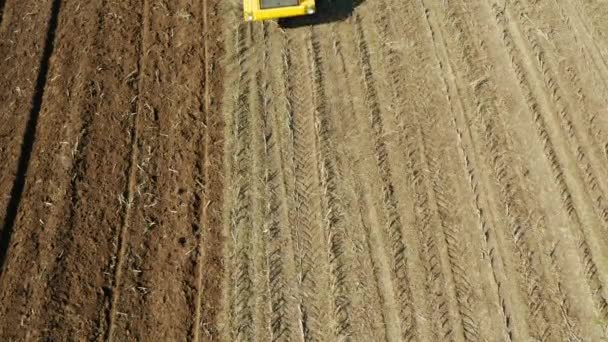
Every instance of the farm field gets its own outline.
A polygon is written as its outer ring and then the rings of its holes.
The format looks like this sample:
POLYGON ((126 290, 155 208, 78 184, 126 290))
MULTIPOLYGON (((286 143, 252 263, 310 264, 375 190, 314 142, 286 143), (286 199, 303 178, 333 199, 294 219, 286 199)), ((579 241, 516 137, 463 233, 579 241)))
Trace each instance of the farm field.
POLYGON ((326 0, 316 16, 283 22, 244 23, 238 2, 214 0, 0 0, 0 341, 600 341, 608 337, 608 3, 604 0, 326 0))

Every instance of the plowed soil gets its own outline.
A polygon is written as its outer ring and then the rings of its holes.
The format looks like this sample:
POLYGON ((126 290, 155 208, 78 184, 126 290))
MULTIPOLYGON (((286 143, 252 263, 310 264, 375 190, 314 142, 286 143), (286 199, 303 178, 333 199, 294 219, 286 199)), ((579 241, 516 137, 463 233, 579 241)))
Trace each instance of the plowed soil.
POLYGON ((412 0, 326 0, 313 17, 245 24, 238 2, 214 0, 0 0, 0 341, 338 341, 598 341, 608 338, 608 4, 605 0, 412 0))

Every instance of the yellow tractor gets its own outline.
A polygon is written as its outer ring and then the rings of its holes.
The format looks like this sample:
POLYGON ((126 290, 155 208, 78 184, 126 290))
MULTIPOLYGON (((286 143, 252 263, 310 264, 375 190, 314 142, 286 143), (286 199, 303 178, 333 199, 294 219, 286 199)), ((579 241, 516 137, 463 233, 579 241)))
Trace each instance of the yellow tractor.
POLYGON ((314 14, 316 10, 315 4, 315 0, 243 0, 244 19, 247 21, 258 21, 284 18, 308 15, 314 14))

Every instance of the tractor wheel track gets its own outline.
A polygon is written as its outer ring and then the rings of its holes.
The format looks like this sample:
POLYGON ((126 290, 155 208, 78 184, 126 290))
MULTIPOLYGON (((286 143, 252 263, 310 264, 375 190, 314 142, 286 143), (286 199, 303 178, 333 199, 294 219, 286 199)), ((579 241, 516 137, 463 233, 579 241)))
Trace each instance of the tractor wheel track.
MULTIPOLYGON (((603 292, 603 285, 597 273, 596 259, 598 252, 591 249, 586 235, 588 234, 583 227, 588 226, 581 221, 581 216, 579 213, 588 203, 579 201, 575 202, 575 199, 580 198, 580 194, 574 197, 571 192, 572 187, 565 176, 565 172, 561 168, 561 156, 563 152, 558 154, 555 150, 556 146, 553 142, 555 138, 549 132, 555 132, 556 128, 548 131, 548 123, 543 114, 538 110, 543 108, 536 104, 530 104, 529 106, 532 113, 534 113, 534 121, 536 122, 539 136, 544 142, 548 160, 552 162, 552 169, 556 180, 560 185, 565 208, 573 221, 576 228, 581 237, 579 244, 580 257, 584 266, 585 272, 590 290, 601 316, 605 314, 606 306, 605 294, 603 292)), ((515 69, 522 85, 529 87, 526 83, 530 81, 515 69)), ((538 101, 533 95, 532 90, 528 90, 528 100, 534 103, 538 101)), ((510 45, 515 49, 520 49, 520 54, 524 43, 522 41, 517 45, 510 45)), ((500 20, 501 12, 494 6, 495 12, 500 20)), ((505 38, 510 39, 509 31, 504 31, 505 38)), ((582 187, 579 186, 573 189, 580 191, 582 187)), ((516 63, 516 56, 511 58, 516 63)), ((588 225, 591 227, 597 227, 597 225, 588 225)), ((534 72, 527 73, 534 75, 534 72)))
POLYGON ((374 154, 382 183, 382 195, 387 217, 387 236, 392 255, 392 275, 394 284, 397 288, 396 298, 400 306, 400 313, 402 321, 402 339, 408 341, 414 339, 417 333, 416 315, 412 303, 412 290, 408 272, 407 248, 405 244, 403 223, 399 210, 399 206, 392 180, 392 176, 388 158, 381 118, 381 110, 371 64, 369 48, 360 17, 356 14, 354 20, 356 41, 358 46, 359 62, 362 73, 365 101, 371 125, 371 132, 373 136, 374 154))

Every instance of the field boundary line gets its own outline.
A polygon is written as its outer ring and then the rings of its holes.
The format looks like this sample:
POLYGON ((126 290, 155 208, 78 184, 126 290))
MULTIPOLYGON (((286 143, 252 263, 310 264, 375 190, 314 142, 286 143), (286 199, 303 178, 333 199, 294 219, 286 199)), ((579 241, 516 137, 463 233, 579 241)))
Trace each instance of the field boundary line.
POLYGON ((136 185, 136 162, 139 154, 137 149, 140 118, 139 110, 143 107, 141 104, 141 91, 143 84, 143 70, 146 63, 146 52, 147 34, 149 26, 149 0, 144 0, 143 6, 141 38, 141 54, 138 64, 138 82, 135 101, 136 105, 135 115, 131 133, 131 152, 128 172, 129 172, 126 194, 125 212, 117 243, 117 251, 116 262, 112 287, 110 295, 109 312, 107 318, 108 322, 105 340, 109 342, 113 341, 113 337, 117 312, 116 308, 120 295, 120 291, 119 287, 122 276, 122 270, 124 262, 124 256, 126 252, 126 241, 132 210, 131 210, 134 200, 134 196, 136 185))
MULTIPOLYGON (((11 239, 24 190, 32 152, 36 137, 37 124, 42 105, 48 75, 50 59, 54 51, 55 35, 57 30, 59 13, 61 8, 62 0, 53 0, 48 25, 43 53, 41 58, 40 67, 35 85, 34 95, 32 99, 32 104, 25 130, 23 136, 21 150, 15 179, 10 194, 10 199, 7 205, 5 217, 0 234, 0 277, 2 276, 11 239)), ((0 25, 4 8, 5 0, 0 0, 0 25)))

